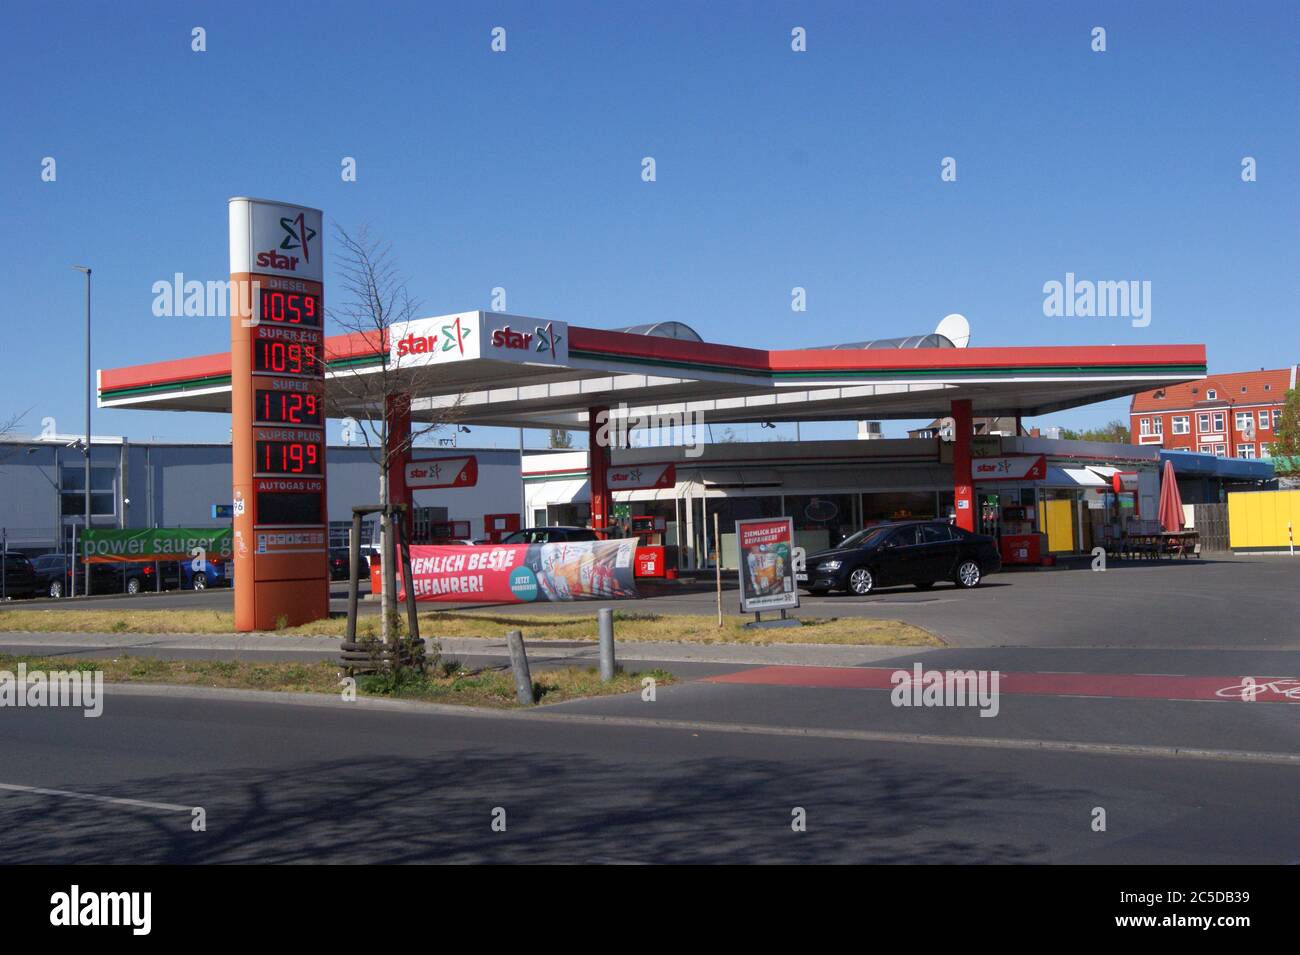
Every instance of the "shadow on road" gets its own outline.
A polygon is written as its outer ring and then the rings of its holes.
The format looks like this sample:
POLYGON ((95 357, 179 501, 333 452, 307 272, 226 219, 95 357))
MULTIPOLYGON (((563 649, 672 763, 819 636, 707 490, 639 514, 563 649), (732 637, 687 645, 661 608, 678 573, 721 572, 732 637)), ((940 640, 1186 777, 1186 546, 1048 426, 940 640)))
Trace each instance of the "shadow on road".
POLYGON ((0 794, 4 862, 87 863, 272 863, 558 862, 619 863, 692 862, 1023 862, 1044 860, 1049 846, 1028 838, 1014 845, 999 838, 1015 831, 1022 814, 1077 798, 1077 792, 985 774, 978 779, 875 759, 811 763, 798 767, 772 761, 711 758, 646 763, 534 752, 492 754, 462 749, 434 758, 377 757, 311 763, 275 772, 258 769, 144 779, 112 789, 115 797, 174 801, 182 792, 207 811, 207 832, 191 832, 188 814, 100 805, 46 796, 0 794), (807 832, 791 831, 792 810, 797 805, 807 810, 807 832), (493 807, 506 809, 507 832, 490 830, 493 807))

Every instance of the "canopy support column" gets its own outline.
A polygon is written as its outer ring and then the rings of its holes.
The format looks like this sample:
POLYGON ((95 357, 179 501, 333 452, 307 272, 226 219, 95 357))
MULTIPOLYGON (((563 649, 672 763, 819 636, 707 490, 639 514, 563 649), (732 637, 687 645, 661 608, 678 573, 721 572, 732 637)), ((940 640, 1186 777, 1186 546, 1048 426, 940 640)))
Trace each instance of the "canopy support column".
POLYGON ((972 403, 969 399, 951 401, 951 415, 953 422, 954 449, 953 456, 954 506, 957 526, 972 533, 975 529, 975 514, 972 469, 972 436, 973 426, 972 403))
POLYGON ((610 525, 612 508, 607 482, 610 459, 610 431, 609 412, 607 406, 596 406, 588 409, 588 456, 592 527, 599 532, 610 525))

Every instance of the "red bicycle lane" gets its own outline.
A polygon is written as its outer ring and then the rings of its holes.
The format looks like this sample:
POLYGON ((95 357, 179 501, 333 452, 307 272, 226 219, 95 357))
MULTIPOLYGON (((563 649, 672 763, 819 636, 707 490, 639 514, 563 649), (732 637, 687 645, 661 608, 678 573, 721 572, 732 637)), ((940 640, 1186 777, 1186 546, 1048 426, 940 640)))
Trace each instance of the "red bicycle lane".
MULTIPOLYGON (((1183 676, 1179 675, 999 672, 997 690, 1005 694, 1159 699, 1175 701, 1264 702, 1300 704, 1300 679, 1259 676, 1183 676)), ((729 674, 702 678, 701 682, 749 685, 889 690, 901 684, 911 685, 915 681, 916 670, 874 667, 827 667, 782 665, 761 667, 729 674)), ((973 669, 924 670, 944 675, 944 686, 954 679, 952 674, 980 673, 973 669)))

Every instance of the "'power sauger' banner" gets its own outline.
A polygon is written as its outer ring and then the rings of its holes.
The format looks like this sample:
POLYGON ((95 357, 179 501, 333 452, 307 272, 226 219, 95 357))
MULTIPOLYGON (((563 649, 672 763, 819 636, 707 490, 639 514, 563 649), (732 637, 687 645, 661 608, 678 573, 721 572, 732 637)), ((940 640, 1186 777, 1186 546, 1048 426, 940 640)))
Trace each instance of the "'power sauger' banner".
POLYGON ((79 544, 83 557, 88 562, 180 561, 191 559, 194 548, 202 548, 208 561, 224 561, 232 558, 232 530, 227 528, 179 528, 88 530, 82 533, 79 544))
MULTIPOLYGON (((411 547, 412 576, 416 601, 467 601, 505 603, 637 597, 634 570, 635 539, 537 544, 453 546, 432 545, 411 547)), ((399 576, 399 599, 404 599, 404 589, 399 576)))

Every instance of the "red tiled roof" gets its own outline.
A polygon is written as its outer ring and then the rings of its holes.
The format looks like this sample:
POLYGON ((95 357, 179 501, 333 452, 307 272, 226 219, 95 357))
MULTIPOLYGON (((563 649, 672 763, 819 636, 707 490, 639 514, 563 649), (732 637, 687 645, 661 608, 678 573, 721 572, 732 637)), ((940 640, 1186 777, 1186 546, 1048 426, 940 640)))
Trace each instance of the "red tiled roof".
POLYGON ((1238 404, 1251 404, 1271 402, 1281 403, 1292 382, 1293 366, 1280 369, 1210 375, 1203 379, 1139 393, 1131 398, 1130 413, 1135 414, 1147 412, 1185 409, 1206 401, 1207 392, 1214 389, 1217 401, 1238 404), (1164 398, 1157 398, 1156 394, 1163 394, 1164 398))

